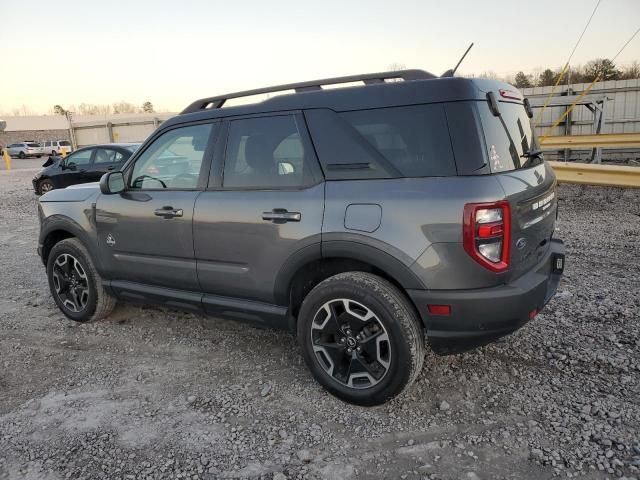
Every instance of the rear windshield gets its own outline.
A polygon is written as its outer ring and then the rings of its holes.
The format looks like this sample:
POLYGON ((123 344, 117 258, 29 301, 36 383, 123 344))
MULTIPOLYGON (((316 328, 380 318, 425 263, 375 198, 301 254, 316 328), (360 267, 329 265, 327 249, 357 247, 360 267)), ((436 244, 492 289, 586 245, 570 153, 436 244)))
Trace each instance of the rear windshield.
POLYGON ((530 120, 526 113, 524 106, 520 104, 504 102, 498 102, 501 116, 497 117, 492 114, 486 102, 477 102, 483 126, 490 169, 494 173, 526 168, 537 164, 542 160, 536 157, 527 161, 523 155, 539 148, 530 120))
POLYGON ((40 147, 40 144, 36 143, 28 143, 27 146, 32 148, 36 148, 40 147))
POLYGON ((385 108, 345 112, 338 114, 345 120, 387 161, 386 176, 395 177, 456 176, 456 169, 443 106, 439 104, 385 108))
POLYGON ((70 142, 68 141, 60 141, 59 144, 61 146, 71 146, 70 142))

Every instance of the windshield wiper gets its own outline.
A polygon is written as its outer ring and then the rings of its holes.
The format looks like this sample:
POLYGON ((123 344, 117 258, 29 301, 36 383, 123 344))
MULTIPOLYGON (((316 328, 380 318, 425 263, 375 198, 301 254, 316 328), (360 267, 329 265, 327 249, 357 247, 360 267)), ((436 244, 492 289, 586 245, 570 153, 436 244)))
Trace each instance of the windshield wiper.
POLYGON ((525 161, 521 163, 521 168, 525 166, 531 159, 536 158, 543 159, 543 151, 539 149, 535 150, 530 150, 520 155, 521 158, 525 158, 525 161))

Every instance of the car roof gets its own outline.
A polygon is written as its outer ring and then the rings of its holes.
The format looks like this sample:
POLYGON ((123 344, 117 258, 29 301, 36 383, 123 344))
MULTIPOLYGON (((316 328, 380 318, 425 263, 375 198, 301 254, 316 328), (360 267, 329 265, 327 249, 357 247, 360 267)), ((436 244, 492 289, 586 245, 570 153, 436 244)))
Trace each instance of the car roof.
POLYGON ((425 79, 368 84, 349 87, 323 89, 278 95, 261 102, 240 106, 216 108, 207 108, 178 115, 162 123, 163 128, 186 122, 242 115, 319 108, 327 108, 339 112, 344 111, 401 106, 408 105, 468 100, 484 100, 488 91, 496 91, 500 89, 515 89, 515 87, 499 81, 458 77, 437 77, 425 79))
POLYGON ((76 151, 90 148, 94 148, 98 147, 101 148, 109 148, 113 147, 120 148, 125 148, 131 146, 139 146, 142 144, 138 142, 131 142, 129 143, 110 143, 90 145, 77 149, 76 151))

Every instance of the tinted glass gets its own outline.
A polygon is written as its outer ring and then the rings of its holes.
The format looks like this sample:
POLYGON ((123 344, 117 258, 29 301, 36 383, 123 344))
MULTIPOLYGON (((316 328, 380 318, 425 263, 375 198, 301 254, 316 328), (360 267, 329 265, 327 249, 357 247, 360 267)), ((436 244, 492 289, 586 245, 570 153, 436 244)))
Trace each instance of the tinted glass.
POLYGON ((66 141, 60 141, 59 144, 61 146, 71 146, 70 142, 66 141))
POLYGON ((339 114, 355 128, 358 132, 382 157, 386 161, 385 170, 394 177, 415 177, 456 175, 456 171, 446 118, 442 105, 437 104, 354 111, 339 114))
POLYGON ((486 102, 478 102, 478 107, 482 121, 482 125, 484 133, 490 168, 492 173, 514 170, 523 165, 527 167, 539 163, 539 159, 524 163, 523 154, 537 148, 537 141, 531 127, 531 122, 523 106, 519 104, 503 102, 498 102, 501 116, 497 117, 492 114, 486 102))
POLYGON ((189 189, 197 187, 205 151, 212 128, 212 124, 197 125, 173 129, 161 135, 148 147, 136 161, 134 166, 130 184, 130 188, 147 189, 189 189))
POLYGON ((92 149, 84 150, 75 153, 67 157, 65 164, 69 166, 73 165, 78 166, 89 165, 91 161, 92 149))
POLYGON ((117 151, 110 149, 96 149, 96 155, 94 159, 94 164, 111 164, 118 163, 123 161, 124 155, 117 151))
POLYGON ((41 145, 37 143, 28 143, 27 146, 33 148, 39 148, 41 145))
POLYGON ((223 179, 223 186, 229 188, 259 188, 300 187, 312 183, 308 152, 306 151, 295 117, 290 115, 266 117, 230 121, 226 152, 223 179))

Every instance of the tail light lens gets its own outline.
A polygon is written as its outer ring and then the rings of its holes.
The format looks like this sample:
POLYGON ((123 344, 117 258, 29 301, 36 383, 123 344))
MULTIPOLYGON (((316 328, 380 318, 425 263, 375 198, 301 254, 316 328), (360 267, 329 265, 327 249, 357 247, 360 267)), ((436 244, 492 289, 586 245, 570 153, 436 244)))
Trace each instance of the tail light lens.
POLYGON ((464 208, 463 225, 463 243, 465 251, 476 261, 486 268, 494 272, 503 272, 509 267, 509 260, 511 235, 510 216, 510 208, 507 200, 489 203, 478 203, 466 204, 464 208))

